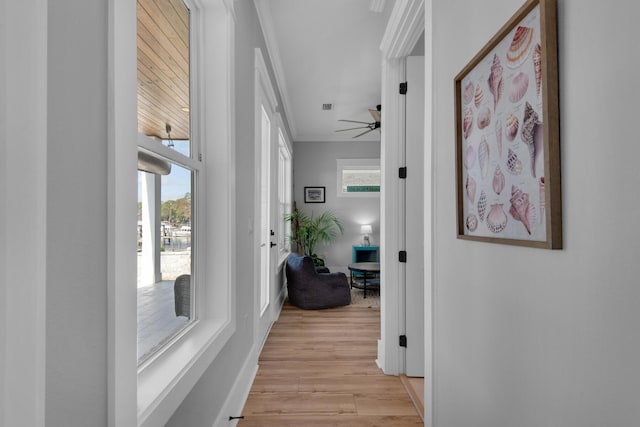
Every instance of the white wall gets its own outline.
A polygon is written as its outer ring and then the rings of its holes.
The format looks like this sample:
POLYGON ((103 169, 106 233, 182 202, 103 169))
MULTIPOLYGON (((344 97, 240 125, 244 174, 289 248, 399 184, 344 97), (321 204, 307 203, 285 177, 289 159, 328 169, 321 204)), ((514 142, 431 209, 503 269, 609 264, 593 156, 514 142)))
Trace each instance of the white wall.
POLYGON ((299 209, 310 214, 318 215, 325 211, 330 210, 337 214, 344 226, 344 234, 329 246, 319 245, 317 249, 318 255, 325 259, 325 265, 345 268, 352 261, 352 245, 361 243, 363 237, 360 233, 360 225, 365 223, 372 224, 373 232, 371 239, 371 245, 379 245, 380 219, 380 197, 337 197, 337 158, 380 158, 380 143, 368 141, 350 141, 348 142, 295 142, 293 150, 294 164, 294 199, 299 209), (322 204, 314 203, 304 203, 304 196, 303 192, 305 186, 325 186, 326 203, 322 204))
POLYGON ((46 302, 46 424, 53 426, 80 426, 93 419, 96 425, 106 425, 107 401, 107 121, 107 1, 92 0, 87 2, 61 1, 48 10, 48 104, 47 129, 48 140, 47 161, 47 250, 46 273, 47 277, 46 302))
POLYGON ((456 240, 453 78, 523 3, 519 0, 488 0, 474 3, 464 0, 433 0, 433 24, 435 214, 434 241, 434 359, 435 425, 443 427, 492 426, 538 427, 543 426, 637 426, 640 419, 640 328, 639 243, 640 239, 637 161, 640 156, 640 146, 635 126, 640 89, 635 80, 640 61, 635 28, 640 4, 634 1, 558 0, 558 18, 564 250, 553 251, 456 240))

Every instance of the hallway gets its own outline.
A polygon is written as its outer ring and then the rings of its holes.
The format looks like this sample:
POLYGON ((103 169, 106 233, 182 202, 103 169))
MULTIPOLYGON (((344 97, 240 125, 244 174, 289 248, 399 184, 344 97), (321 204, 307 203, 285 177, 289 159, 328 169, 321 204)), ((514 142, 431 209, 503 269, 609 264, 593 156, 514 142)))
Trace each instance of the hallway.
POLYGON ((398 377, 384 375, 376 365, 377 343, 380 333, 379 309, 352 306, 334 309, 314 311, 304 311, 286 303, 279 319, 273 326, 259 359, 259 370, 242 414, 246 418, 237 425, 242 427, 259 426, 337 426, 365 427, 379 426, 392 427, 423 426, 422 422, 398 377))

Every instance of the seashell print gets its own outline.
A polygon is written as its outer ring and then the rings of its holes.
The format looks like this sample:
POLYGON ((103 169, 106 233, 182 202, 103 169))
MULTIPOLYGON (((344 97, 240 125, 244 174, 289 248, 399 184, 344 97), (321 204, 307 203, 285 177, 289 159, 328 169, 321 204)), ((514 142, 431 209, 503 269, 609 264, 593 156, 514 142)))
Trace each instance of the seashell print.
POLYGON ((475 214, 472 213, 467 216, 466 222, 466 226, 469 231, 472 232, 476 230, 478 225, 478 220, 475 214))
POLYGON ((509 95, 509 99, 512 103, 516 103, 522 99, 526 93, 528 88, 529 82, 529 77, 524 72, 519 72, 512 80, 509 95))
POLYGON ((465 151, 464 164, 467 170, 468 169, 472 169, 475 164, 476 158, 476 154, 474 149, 472 145, 468 145, 465 151))
POLYGON ((466 140, 469 136, 472 130, 473 126, 473 118, 474 120, 473 112, 471 108, 469 108, 465 110, 463 120, 463 131, 464 137, 466 140))
POLYGON ((535 221, 536 215, 536 210, 533 204, 530 203, 529 198, 529 194, 524 192, 519 188, 515 186, 512 186, 511 197, 510 201, 511 205, 509 212, 514 219, 523 223, 529 235, 531 234, 532 226, 535 221))
POLYGON ((519 121, 517 117, 510 112, 507 117, 506 134, 506 136, 509 141, 513 141, 515 138, 517 134, 519 127, 519 121))
POLYGON ((534 47, 533 60, 534 68, 536 83, 536 92, 539 97, 541 92, 542 76, 542 49, 539 43, 534 47))
POLYGON ((499 233, 503 231, 506 227, 507 223, 507 216, 503 208, 503 204, 496 203, 496 204, 491 205, 491 208, 487 216, 486 223, 488 229, 494 233, 499 233))
POLYGON ((505 185, 505 177, 501 170, 500 166, 498 165, 495 170, 493 180, 493 186, 494 192, 498 195, 500 195, 505 185))
POLYGON ((471 203, 475 203, 476 185, 476 183, 473 177, 469 175, 468 174, 466 179, 465 186, 465 187, 467 195, 471 203))
POLYGON ((540 215, 540 223, 542 224, 544 220, 546 212, 546 202, 545 185, 545 181, 544 176, 539 178, 539 193, 540 215))
POLYGON ((486 212, 487 204, 487 198, 485 193, 484 190, 482 190, 478 201, 477 206, 478 215, 480 219, 480 221, 484 221, 486 212))
POLYGON ((503 69, 497 54, 494 54, 493 62, 492 62, 490 74, 488 78, 488 84, 490 92, 493 94, 494 100, 494 112, 501 98, 503 90, 503 79, 502 75, 503 69))
POLYGON ((496 140, 498 151, 498 156, 502 158, 502 121, 498 118, 495 123, 495 128, 496 140))
POLYGON ((479 164, 481 171, 481 175, 483 179, 488 175, 490 159, 489 145, 483 135, 478 151, 478 158, 479 164))
POLYGON ((515 33, 506 55, 507 65, 511 68, 518 68, 527 58, 532 46, 534 34, 534 28, 519 26, 515 33))
POLYGON ((538 115, 533 109, 530 103, 526 101, 521 136, 529 151, 531 160, 531 173, 534 178, 536 175, 536 152, 538 148, 542 149, 542 134, 541 123, 539 120, 538 115))
POLYGON ((509 148, 507 156, 507 170, 514 175, 519 175, 522 171, 522 164, 520 159, 518 159, 517 154, 509 148))
POLYGON ((491 112, 489 106, 485 106, 479 111, 477 121, 477 125, 479 129, 483 129, 489 125, 491 121, 491 112))
POLYGON ((478 84, 475 89, 474 102, 476 107, 479 108, 480 105, 484 97, 484 92, 480 84, 478 84))
POLYGON ((465 105, 470 103, 472 100, 474 96, 474 87, 473 83, 469 82, 465 87, 463 93, 463 101, 465 105))

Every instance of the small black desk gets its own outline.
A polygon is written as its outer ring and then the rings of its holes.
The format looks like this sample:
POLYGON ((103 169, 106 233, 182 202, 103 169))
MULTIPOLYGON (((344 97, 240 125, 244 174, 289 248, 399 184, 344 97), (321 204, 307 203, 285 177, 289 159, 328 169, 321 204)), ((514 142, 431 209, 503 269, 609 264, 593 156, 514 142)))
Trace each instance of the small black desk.
POLYGON ((362 287, 364 291, 364 298, 366 298, 367 285, 368 285, 367 281, 370 279, 375 279, 380 272, 380 264, 376 262, 362 262, 358 263, 349 264, 348 267, 351 273, 350 281, 351 287, 354 287, 354 275, 357 274, 361 275, 363 278, 363 283, 362 287))

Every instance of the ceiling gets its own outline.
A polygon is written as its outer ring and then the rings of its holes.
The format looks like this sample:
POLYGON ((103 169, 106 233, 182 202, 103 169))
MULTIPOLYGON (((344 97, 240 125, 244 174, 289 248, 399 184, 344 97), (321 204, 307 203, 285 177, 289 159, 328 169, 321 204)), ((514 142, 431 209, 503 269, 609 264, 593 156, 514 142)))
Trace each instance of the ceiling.
MULTIPOLYGON (((334 130, 357 127, 362 125, 338 121, 342 119, 369 122, 374 121, 368 110, 381 103, 381 52, 379 48, 393 4, 393 0, 255 0, 282 101, 280 108, 287 117, 293 141, 353 141, 352 137, 367 129, 339 132, 334 130), (332 104, 332 110, 323 111, 323 104, 332 104)), ((166 124, 171 125, 171 139, 189 139, 189 93, 188 66, 189 48, 188 11, 182 0, 137 0, 138 26, 138 129, 141 134, 167 139, 166 124)), ((380 130, 374 130, 356 140, 380 141, 380 130)))
POLYGON ((137 44, 138 66, 138 131, 144 135, 167 139, 166 124, 170 125, 172 139, 189 139, 189 31, 188 27, 189 13, 182 0, 137 0, 137 29, 138 37, 137 44))
MULTIPOLYGON (((255 0, 283 102, 283 106, 294 141, 353 141, 352 137, 367 129, 344 132, 334 131, 359 126, 358 124, 339 122, 339 119, 372 122, 373 118, 368 111, 381 103, 381 72, 382 56, 379 48, 393 4, 393 0, 255 0), (323 104, 333 104, 332 111, 322 111, 323 104)), ((380 130, 374 130, 356 140, 380 141, 380 130)))

